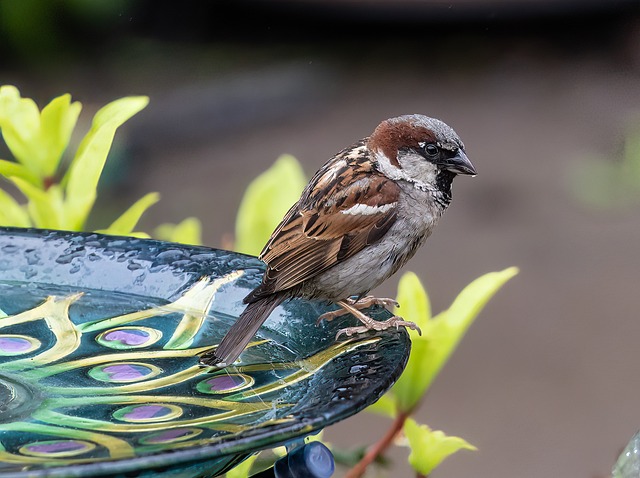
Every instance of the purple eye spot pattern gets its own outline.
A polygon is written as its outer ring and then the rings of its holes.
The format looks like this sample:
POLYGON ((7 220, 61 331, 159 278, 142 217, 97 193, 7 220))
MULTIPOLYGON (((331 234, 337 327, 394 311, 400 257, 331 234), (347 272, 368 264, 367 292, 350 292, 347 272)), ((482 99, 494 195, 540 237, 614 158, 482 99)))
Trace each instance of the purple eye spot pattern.
POLYGON ((94 379, 102 382, 117 383, 130 383, 142 381, 157 376, 163 371, 154 365, 134 362, 117 362, 98 366, 89 370, 88 374, 94 379))
POLYGON ((242 374, 223 374, 205 380, 198 383, 196 387, 199 392, 207 394, 221 394, 235 392, 251 386, 254 384, 254 379, 248 375, 242 374))
POLYGON ((166 430, 159 432, 153 433, 144 437, 139 440, 141 444, 150 445, 166 444, 186 441, 201 434, 203 430, 196 428, 174 428, 172 429, 166 430))
POLYGON ((142 404, 124 407, 115 411, 113 415, 114 418, 121 421, 137 423, 144 423, 168 421, 180 416, 184 413, 181 408, 175 405, 165 404, 142 404))
POLYGON ((162 332, 148 327, 136 326, 128 326, 126 327, 120 327, 108 330, 103 332, 96 337, 96 341, 103 346, 119 350, 133 349, 147 347, 157 342, 162 336, 162 332))
POLYGON ((0 356, 11 356, 27 354, 41 347, 41 343, 39 340, 27 336, 11 334, 2 334, 0 337, 0 356))
POLYGON ((27 455, 41 457, 58 458, 75 456, 83 454, 95 449, 96 445, 87 441, 79 440, 49 440, 30 443, 20 448, 20 453, 27 455))

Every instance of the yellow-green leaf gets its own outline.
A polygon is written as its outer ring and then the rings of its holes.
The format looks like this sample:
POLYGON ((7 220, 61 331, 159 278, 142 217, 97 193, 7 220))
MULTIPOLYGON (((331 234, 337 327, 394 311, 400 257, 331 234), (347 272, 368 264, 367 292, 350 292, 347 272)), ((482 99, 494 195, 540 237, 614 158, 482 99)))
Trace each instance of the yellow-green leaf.
POLYGON ((117 128, 148 104, 148 97, 126 97, 110 103, 98 111, 94 117, 91 129, 83 139, 77 151, 64 181, 66 189, 66 211, 73 229, 78 231, 82 228, 93 205, 97 194, 97 185, 110 149, 117 128))
POLYGON ((462 449, 473 450, 478 449, 461 438, 445 435, 442 431, 432 430, 426 425, 420 425, 410 418, 405 421, 403 430, 411 450, 408 460, 412 467, 419 473, 423 475, 428 475, 445 459, 452 454, 462 449))
POLYGON ((196 218, 190 217, 177 224, 172 224, 166 223, 159 226, 155 229, 154 236, 162 240, 192 245, 198 245, 202 244, 202 229, 201 222, 196 218))
POLYGON ((82 107, 79 102, 71 103, 71 97, 68 93, 56 98, 43 108, 41 115, 41 119, 39 143, 39 147, 43 149, 43 153, 40 157, 44 162, 38 167, 44 177, 50 177, 54 175, 57 169, 63 154, 68 145, 82 107))
MULTIPOLYGON (((426 322, 418 321, 416 317, 410 316, 409 320, 415 320, 421 325, 422 337, 411 331, 412 347, 409 360, 403 373, 391 390, 400 411, 409 413, 414 409, 459 343, 468 328, 491 297, 511 278, 517 274, 517 268, 513 267, 499 272, 493 272, 480 277, 463 289, 448 310, 442 312, 426 322)), ((399 297, 405 296, 420 297, 421 286, 418 282, 411 280, 400 285, 411 290, 399 290, 399 297)))
POLYGON ((251 456, 235 467, 231 470, 226 473, 226 478, 248 478, 253 464, 256 459, 257 459, 258 455, 256 454, 251 456))
MULTIPOLYGON (((133 231, 125 235, 128 237, 130 237, 142 239, 150 239, 151 237, 149 234, 141 231, 133 231)), ((99 229, 94 231, 94 232, 102 234, 111 235, 122 235, 124 234, 113 232, 112 230, 108 229, 99 229)))
MULTIPOLYGON (((394 310, 394 314, 401 315, 405 320, 415 322, 420 328, 427 327, 428 322, 431 318, 431 310, 430 301, 427 292, 416 274, 410 271, 404 273, 399 282, 398 289, 398 293, 396 299, 400 306, 394 310)), ((412 331, 416 337, 418 332, 412 331)))
POLYGON ((53 185, 46 191, 39 189, 23 179, 14 177, 9 178, 28 199, 28 203, 27 208, 35 227, 49 229, 64 229, 64 214, 62 202, 62 193, 58 185, 53 185))
POLYGON ((6 178, 8 178, 12 176, 21 178, 39 188, 42 189, 42 182, 40 178, 25 166, 19 163, 0 159, 0 174, 6 178))
POLYGON ((8 85, 0 87, 0 126, 5 142, 16 159, 36 173, 38 172, 36 165, 39 161, 33 158, 43 153, 34 144, 34 139, 38 139, 40 128, 40 117, 39 110, 34 101, 28 98, 21 98, 19 91, 16 87, 8 85))
POLYGON ((307 435, 304 439, 305 444, 318 441, 330 448, 331 444, 325 441, 323 441, 324 435, 324 429, 319 432, 311 435, 307 435))
POLYGON ((109 226, 105 233, 115 235, 128 235, 133 231, 144 212, 151 206, 159 201, 160 197, 159 193, 148 193, 131 206, 118 218, 109 226))
POLYGON ((298 199, 306 183, 306 177, 298 161, 292 155, 283 155, 277 159, 273 166, 252 181, 246 190, 238 211, 235 229, 235 249, 240 252, 257 255, 265 244, 276 227, 287 211, 298 199))
POLYGON ((378 399, 375 403, 370 406, 366 408, 366 411, 373 413, 391 418, 395 418, 397 414, 397 406, 394 394, 387 393, 378 399))
POLYGON ((30 227, 32 225, 27 212, 24 207, 17 203, 17 202, 14 198, 4 191, 0 189, 0 226, 23 227, 30 227))
MULTIPOLYGON (((151 237, 149 234, 141 231, 133 231, 126 235, 128 236, 141 239, 150 239, 151 237)), ((102 232, 106 234, 111 234, 107 231, 102 232)), ((102 231, 95 231, 97 232, 101 232, 102 231)))
MULTIPOLYGON (((456 298, 453 303, 447 311, 440 313, 447 315, 440 320, 446 321, 450 327, 464 327, 468 326, 484 307, 486 304, 504 284, 518 273, 518 268, 514 267, 510 267, 502 271, 488 273, 475 280, 466 287, 463 290, 456 298)), ((435 316, 434 320, 440 318, 435 316)))

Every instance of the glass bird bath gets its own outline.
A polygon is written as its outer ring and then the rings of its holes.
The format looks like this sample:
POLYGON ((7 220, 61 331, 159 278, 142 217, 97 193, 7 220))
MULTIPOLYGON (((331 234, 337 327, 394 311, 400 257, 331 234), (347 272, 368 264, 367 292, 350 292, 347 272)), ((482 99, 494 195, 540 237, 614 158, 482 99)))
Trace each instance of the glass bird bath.
MULTIPOLYGON (((329 306, 305 301, 291 301, 276 309, 235 366, 220 370, 199 365, 198 354, 219 342, 242 309, 242 298, 259 283, 263 267, 258 259, 226 251, 154 241, 79 233, 0 228, 0 478, 128 476, 179 477, 213 476, 223 472, 256 451, 295 440, 360 411, 381 396, 398 377, 407 361, 410 345, 407 332, 394 330, 335 341, 336 332, 354 318, 346 317, 316 326, 316 319, 329 306)), ((377 319, 386 319, 391 315, 380 308, 369 312, 377 319)))

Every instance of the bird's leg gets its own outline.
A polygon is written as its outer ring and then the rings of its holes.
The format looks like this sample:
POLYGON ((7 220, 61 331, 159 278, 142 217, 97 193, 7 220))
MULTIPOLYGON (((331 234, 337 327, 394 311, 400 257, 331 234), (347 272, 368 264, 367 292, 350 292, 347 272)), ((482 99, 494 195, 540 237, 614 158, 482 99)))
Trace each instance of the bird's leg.
POLYGON ((336 340, 343 334, 349 336, 367 332, 371 330, 380 331, 393 327, 398 328, 402 326, 417 331, 421 336, 421 332, 418 326, 414 322, 405 321, 400 317, 394 316, 384 321, 378 321, 369 317, 352 304, 348 303, 345 301, 338 301, 337 304, 360 320, 363 324, 362 326, 352 327, 339 330, 336 336, 336 340))
MULTIPOLYGON (((365 309, 375 305, 379 305, 385 307, 393 306, 394 307, 400 307, 396 300, 388 298, 377 298, 373 296, 366 296, 356 300, 357 299, 348 298, 343 301, 359 310, 365 309)), ((333 311, 327 312, 319 316, 316 323, 318 324, 325 320, 330 321, 334 319, 352 313, 341 305, 341 309, 333 311)), ((336 303, 340 306, 340 301, 336 303)))

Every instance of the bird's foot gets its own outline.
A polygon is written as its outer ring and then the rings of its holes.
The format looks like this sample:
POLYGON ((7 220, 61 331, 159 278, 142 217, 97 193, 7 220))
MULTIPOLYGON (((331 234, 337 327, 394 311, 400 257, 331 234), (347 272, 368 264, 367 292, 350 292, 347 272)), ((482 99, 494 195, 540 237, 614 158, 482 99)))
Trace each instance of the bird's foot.
MULTIPOLYGON (((379 298, 372 296, 366 296, 358 300, 356 300, 349 298, 343 301, 358 310, 366 309, 374 305, 379 305, 383 307, 399 307, 399 303, 395 300, 390 298, 379 298)), ((351 311, 343 307, 334 311, 327 312, 319 316, 315 324, 318 325, 323 321, 330 321, 336 318, 353 313, 351 311)))
POLYGON ((368 332, 372 330, 377 331, 382 331, 394 327, 397 329, 400 327, 405 327, 417 331, 420 336, 421 334, 421 329, 413 322, 403 320, 402 317, 394 316, 384 321, 379 321, 369 318, 371 320, 366 322, 363 321, 364 325, 360 326, 350 327, 339 330, 336 336, 336 340, 343 334, 349 337, 356 334, 360 334, 368 332))

